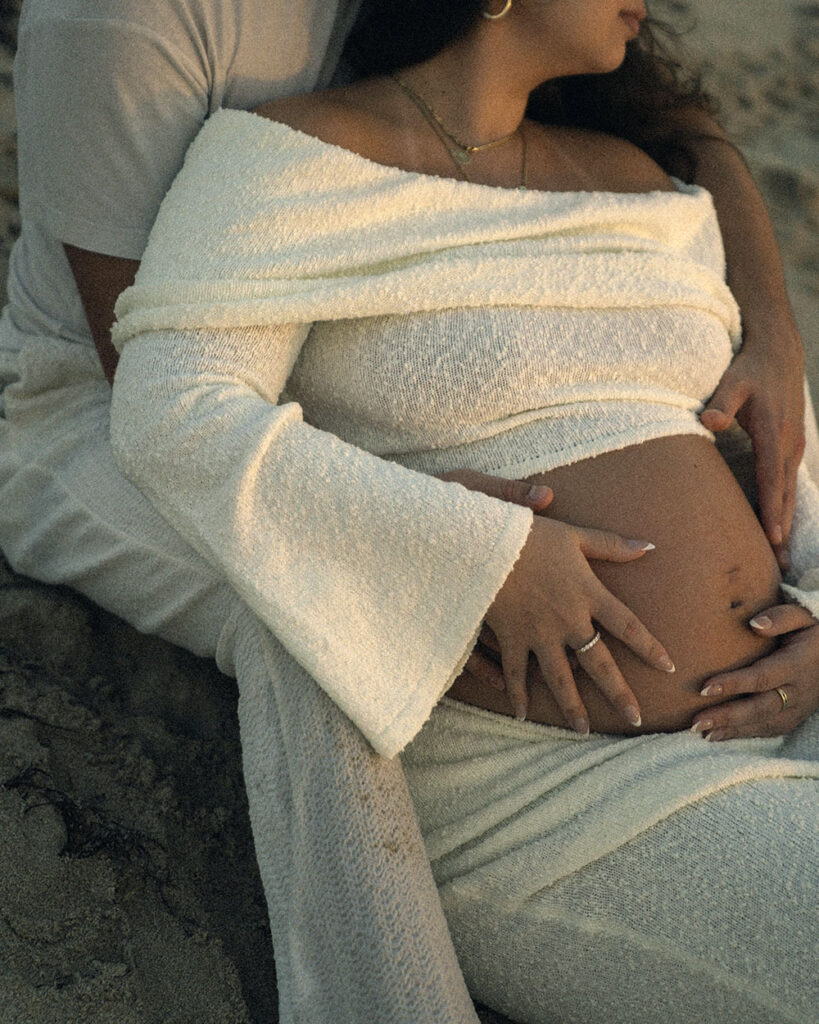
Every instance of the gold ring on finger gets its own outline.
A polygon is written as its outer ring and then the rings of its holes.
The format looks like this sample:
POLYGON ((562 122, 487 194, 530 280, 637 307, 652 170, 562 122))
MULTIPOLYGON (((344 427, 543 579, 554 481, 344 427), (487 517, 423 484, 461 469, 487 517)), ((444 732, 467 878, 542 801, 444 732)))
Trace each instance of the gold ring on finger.
POLYGON ((598 642, 601 638, 601 634, 599 630, 596 630, 592 638, 587 642, 578 648, 572 648, 573 652, 577 655, 584 654, 591 650, 598 642))
POLYGON ((787 707, 789 703, 789 699, 788 695, 785 690, 781 687, 777 687, 776 691, 780 698, 782 702, 782 706, 781 710, 784 711, 787 707))

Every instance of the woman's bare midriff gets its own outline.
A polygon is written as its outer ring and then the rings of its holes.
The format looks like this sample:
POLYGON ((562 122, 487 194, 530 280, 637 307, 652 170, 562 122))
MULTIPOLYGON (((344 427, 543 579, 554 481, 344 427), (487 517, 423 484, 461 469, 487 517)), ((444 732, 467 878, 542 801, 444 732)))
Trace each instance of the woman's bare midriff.
MULTIPOLYGON (((576 525, 613 530, 626 537, 652 541, 657 549, 628 565, 593 561, 592 568, 609 590, 632 609, 667 649, 677 669, 670 676, 645 665, 622 644, 604 633, 605 640, 638 701, 643 716, 640 729, 630 727, 574 662, 576 683, 588 710, 592 731, 615 733, 666 731, 688 728, 695 713, 721 698, 702 698, 699 691, 711 675, 752 662, 769 651, 773 644, 754 635, 747 624, 754 614, 778 601, 780 575, 774 556, 755 515, 723 459, 709 439, 694 434, 655 440, 553 470, 532 480, 550 484, 556 495, 547 515, 576 525)), ((450 688, 449 696, 495 711, 512 714, 504 693, 462 677, 450 688)), ((529 720, 563 726, 567 724, 543 683, 530 685, 529 720)))

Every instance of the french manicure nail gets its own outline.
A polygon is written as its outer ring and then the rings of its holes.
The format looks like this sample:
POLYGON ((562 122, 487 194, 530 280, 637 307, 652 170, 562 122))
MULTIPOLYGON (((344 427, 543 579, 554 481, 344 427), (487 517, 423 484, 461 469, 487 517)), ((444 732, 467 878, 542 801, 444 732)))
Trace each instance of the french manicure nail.
POLYGON ((760 615, 761 616, 756 616, 749 621, 749 625, 754 628, 761 629, 768 629, 773 626, 773 622, 768 616, 760 615))
POLYGON ((638 709, 636 706, 630 705, 623 709, 623 712, 626 718, 633 726, 641 726, 641 717, 638 709))
POLYGON ((514 709, 515 715, 516 720, 520 722, 525 721, 527 712, 526 706, 522 704, 516 704, 514 709))
POLYGON ((720 684, 709 684, 700 691, 700 696, 717 696, 723 694, 723 686, 720 684))
POLYGON ((691 728, 691 731, 695 733, 700 733, 700 734, 713 728, 713 721, 708 719, 697 721, 691 728))
POLYGON ((542 485, 533 485, 527 493, 527 500, 534 502, 538 502, 543 500, 552 492, 550 487, 542 485))
POLYGON ((720 741, 724 739, 726 734, 724 730, 715 730, 710 732, 706 739, 709 741, 720 741))
POLYGON ((666 654, 662 658, 657 661, 656 666, 663 671, 670 673, 674 673, 676 670, 675 666, 671 660, 666 654))
POLYGON ((589 734, 589 724, 588 720, 582 717, 578 717, 572 721, 572 729, 579 734, 584 736, 589 734))
POLYGON ((628 540, 628 547, 632 550, 644 552, 655 550, 656 546, 651 542, 636 540, 628 540))

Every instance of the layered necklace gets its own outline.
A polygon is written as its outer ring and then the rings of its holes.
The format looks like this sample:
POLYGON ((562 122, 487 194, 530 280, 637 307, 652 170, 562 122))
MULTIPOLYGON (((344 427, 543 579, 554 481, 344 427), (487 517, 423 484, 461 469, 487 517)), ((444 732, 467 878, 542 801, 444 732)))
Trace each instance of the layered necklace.
POLYGON ((485 151, 504 145, 519 135, 521 142, 521 165, 519 189, 527 189, 527 141, 523 123, 519 125, 510 133, 482 144, 468 144, 457 137, 444 123, 433 107, 405 81, 396 74, 390 76, 412 102, 430 126, 445 148, 461 177, 467 181, 473 181, 466 169, 471 164, 473 155, 485 151))

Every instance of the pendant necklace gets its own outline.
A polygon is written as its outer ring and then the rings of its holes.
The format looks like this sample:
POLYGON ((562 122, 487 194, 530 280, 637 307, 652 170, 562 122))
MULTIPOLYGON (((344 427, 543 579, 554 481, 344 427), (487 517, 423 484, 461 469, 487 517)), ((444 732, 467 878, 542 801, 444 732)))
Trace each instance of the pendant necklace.
POLYGON ((520 183, 517 188, 527 189, 527 143, 526 134, 522 123, 511 132, 501 137, 482 144, 466 144, 447 128, 434 108, 407 83, 395 73, 391 77, 413 103, 441 141, 464 180, 471 181, 466 168, 472 161, 473 154, 496 148, 511 141, 516 135, 520 135, 522 154, 520 183))

